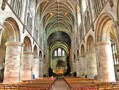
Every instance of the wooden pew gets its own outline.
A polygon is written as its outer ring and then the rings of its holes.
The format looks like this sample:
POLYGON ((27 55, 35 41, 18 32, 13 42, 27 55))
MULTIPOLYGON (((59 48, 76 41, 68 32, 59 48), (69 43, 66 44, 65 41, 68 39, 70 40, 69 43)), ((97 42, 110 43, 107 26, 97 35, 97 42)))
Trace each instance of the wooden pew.
POLYGON ((41 79, 27 80, 23 80, 24 84, 23 84, 19 86, 20 90, 29 90, 27 89, 32 90, 49 90, 49 89, 53 83, 55 79, 54 80, 50 78, 44 78, 42 79, 41 77, 41 79))
POLYGON ((119 82, 102 82, 94 79, 82 78, 73 77, 71 78, 65 77, 67 78, 65 78, 67 82, 71 85, 73 89, 71 90, 119 90, 119 82))
POLYGON ((66 81, 71 85, 72 89, 73 90, 97 90, 96 83, 95 85, 93 81, 95 81, 93 79, 81 78, 77 78, 73 77, 75 78, 65 78, 66 81))

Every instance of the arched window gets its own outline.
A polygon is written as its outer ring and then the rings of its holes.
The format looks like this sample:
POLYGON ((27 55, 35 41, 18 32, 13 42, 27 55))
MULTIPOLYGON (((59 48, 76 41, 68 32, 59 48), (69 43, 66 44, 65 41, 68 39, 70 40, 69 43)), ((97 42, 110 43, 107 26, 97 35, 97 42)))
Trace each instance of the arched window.
POLYGON ((62 50, 62 56, 65 56, 65 52, 66 51, 62 50))
POLYGON ((54 51, 54 56, 57 56, 57 50, 54 51))
POLYGON ((61 48, 58 48, 54 50, 53 55, 53 56, 57 57, 58 56, 65 56, 66 54, 65 50, 61 48))
POLYGON ((58 48, 58 56, 61 56, 61 48, 58 48))

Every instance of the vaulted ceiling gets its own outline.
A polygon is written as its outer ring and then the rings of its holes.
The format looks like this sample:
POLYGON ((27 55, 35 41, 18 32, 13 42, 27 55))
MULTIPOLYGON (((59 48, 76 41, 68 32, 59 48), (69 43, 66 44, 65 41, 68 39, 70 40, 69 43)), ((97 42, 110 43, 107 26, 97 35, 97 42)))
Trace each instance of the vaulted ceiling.
POLYGON ((78 0, 39 0, 37 10, 38 13, 39 11, 40 19, 43 23, 43 27, 45 31, 47 36, 49 37, 53 37, 50 35, 54 35, 52 36, 56 38, 54 39, 55 38, 48 39, 50 44, 56 41, 64 41, 62 42, 66 41, 70 42, 71 41, 70 38, 71 40, 72 31, 74 30, 74 26, 76 23, 77 7, 79 7, 79 3, 78 0), (67 37, 66 35, 64 36, 60 36, 56 37, 55 35, 64 35, 63 33, 67 34, 67 37), (59 33, 61 34, 58 34, 59 33))

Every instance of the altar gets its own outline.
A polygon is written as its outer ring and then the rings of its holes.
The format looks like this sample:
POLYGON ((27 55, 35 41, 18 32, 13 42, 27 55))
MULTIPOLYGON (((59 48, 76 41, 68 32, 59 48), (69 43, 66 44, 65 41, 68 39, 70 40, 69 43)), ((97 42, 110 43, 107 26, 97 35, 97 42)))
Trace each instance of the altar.
POLYGON ((62 68, 57 68, 55 73, 59 76, 62 76, 64 73, 64 69, 62 68))

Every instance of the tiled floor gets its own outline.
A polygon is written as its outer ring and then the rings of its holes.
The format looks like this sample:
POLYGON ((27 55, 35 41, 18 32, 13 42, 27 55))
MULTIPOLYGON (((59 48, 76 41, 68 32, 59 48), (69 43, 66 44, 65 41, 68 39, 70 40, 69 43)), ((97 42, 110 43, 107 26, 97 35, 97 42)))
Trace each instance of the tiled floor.
POLYGON ((70 90, 67 86, 66 82, 64 80, 60 79, 58 79, 54 84, 51 90, 70 90))

